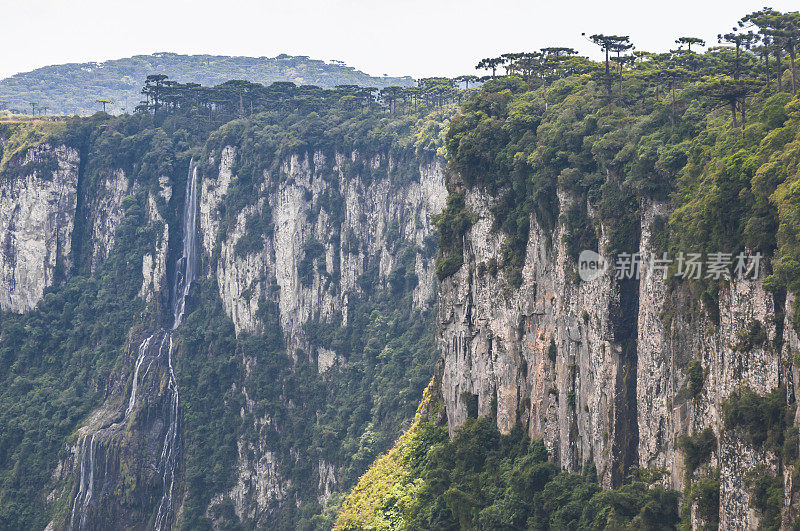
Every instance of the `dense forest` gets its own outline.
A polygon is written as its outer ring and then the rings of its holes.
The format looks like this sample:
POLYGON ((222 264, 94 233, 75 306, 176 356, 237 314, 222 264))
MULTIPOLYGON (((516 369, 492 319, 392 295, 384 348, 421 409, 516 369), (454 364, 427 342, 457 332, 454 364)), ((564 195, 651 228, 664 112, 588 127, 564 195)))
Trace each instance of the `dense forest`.
POLYGON ((628 484, 616 490, 603 489, 598 485, 595 468, 588 464, 581 475, 564 472, 548 458, 548 453, 541 441, 531 441, 518 426, 508 435, 500 435, 492 417, 470 418, 450 440, 446 428, 436 425, 442 404, 432 385, 426 391, 412 426, 401 438, 389 454, 378 459, 344 503, 336 524, 337 529, 508 529, 674 529, 680 521, 677 492, 668 490, 657 484, 658 474, 645 470, 635 470, 628 484))
MULTIPOLYGON (((720 42, 733 44, 696 51, 703 41, 687 37, 677 38, 678 49, 663 53, 632 52, 628 37, 596 35, 592 37, 609 57, 604 63, 594 63, 565 48, 549 48, 530 54, 509 54, 479 63, 506 67, 508 75, 491 78, 464 105, 447 132, 448 161, 466 186, 483 188, 500 199, 494 209, 500 229, 507 235, 505 257, 499 266, 516 283, 528 238, 530 213, 540 225, 552 228, 559 216, 565 216, 568 227, 566 239, 576 258, 579 250, 596 248, 598 232, 586 215, 586 204, 596 209, 609 233, 611 254, 636 251, 639 242, 635 225, 641 201, 670 199, 676 203, 665 245, 674 250, 737 253, 746 249, 773 255, 774 272, 768 283, 776 290, 798 289, 796 204, 788 191, 796 175, 798 112, 795 54, 800 33, 800 19, 796 13, 782 14, 765 9, 742 18, 739 31, 720 36, 720 42), (555 191, 560 188, 582 199, 567 212, 559 212, 555 191)), ((443 245, 439 265, 440 278, 445 278, 458 254, 458 237, 469 225, 468 214, 454 196, 440 223, 443 245)), ((714 297, 715 287, 707 284, 703 297, 714 297)))

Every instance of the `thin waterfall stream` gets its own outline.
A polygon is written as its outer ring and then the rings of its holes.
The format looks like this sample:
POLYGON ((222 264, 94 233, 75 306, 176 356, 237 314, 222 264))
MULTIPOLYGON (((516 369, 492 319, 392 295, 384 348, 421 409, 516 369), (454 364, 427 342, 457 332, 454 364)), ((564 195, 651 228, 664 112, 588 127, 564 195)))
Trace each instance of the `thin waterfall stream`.
MULTIPOLYGON (((132 382, 130 395, 122 424, 126 423, 135 408, 139 386, 156 363, 166 363, 168 381, 167 390, 169 407, 161 453, 158 462, 158 471, 162 479, 162 493, 153 525, 158 530, 169 528, 174 510, 174 488, 180 441, 179 390, 173 367, 173 334, 183 321, 186 299, 192 283, 196 279, 198 262, 198 245, 197 222, 198 192, 194 164, 190 161, 183 215, 182 240, 182 254, 176 265, 175 279, 170 294, 172 322, 170 327, 154 331, 139 344, 132 382)), ((80 444, 80 477, 78 490, 72 505, 69 528, 82 530, 93 527, 87 520, 95 489, 95 469, 96 437, 113 425, 98 429, 82 438, 80 444)))
POLYGON ((169 423, 164 442, 160 462, 163 481, 163 491, 155 522, 155 529, 162 529, 168 524, 173 511, 173 494, 177 461, 179 426, 179 391, 172 364, 173 342, 173 332, 179 327, 183 320, 186 298, 192 283, 196 277, 198 256, 197 233, 197 210, 198 202, 196 177, 193 170, 193 164, 190 163, 184 213, 182 256, 178 264, 173 291, 174 295, 173 319, 172 328, 165 333, 160 350, 162 352, 166 343, 169 384, 171 399, 169 423))

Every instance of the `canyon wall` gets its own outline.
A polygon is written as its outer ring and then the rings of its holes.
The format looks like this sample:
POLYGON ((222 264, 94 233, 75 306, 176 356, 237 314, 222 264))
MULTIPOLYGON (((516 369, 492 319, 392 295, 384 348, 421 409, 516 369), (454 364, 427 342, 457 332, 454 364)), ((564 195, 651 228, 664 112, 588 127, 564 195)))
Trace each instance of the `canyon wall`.
MULTIPOLYGON (((721 406, 734 390, 745 385, 763 396, 780 385, 793 385, 795 378, 786 367, 798 344, 789 315, 783 317, 784 302, 764 289, 764 268, 757 278, 733 278, 722 283, 717 302, 718 319, 705 310, 687 282, 672 281, 645 259, 638 279, 618 279, 607 248, 606 228, 602 226, 599 250, 609 266, 598 278, 584 282, 578 275, 576 259, 567 252, 563 219, 551 234, 540 227, 533 216, 520 287, 512 286, 496 264, 502 261, 503 233, 493 229, 492 197, 472 189, 466 192, 466 207, 476 218, 464 238, 462 267, 439 287, 439 343, 444 365, 441 389, 451 433, 470 416, 495 415, 499 431, 507 433, 520 422, 532 438, 543 439, 553 458, 566 470, 577 471, 590 462, 595 463, 602 486, 617 487, 635 466, 660 471, 662 484, 681 491, 686 487, 686 466, 678 442, 680 435, 697 434, 710 427, 718 440, 710 462, 694 472, 695 479, 718 467, 720 482, 720 525, 727 529, 750 529, 758 524, 746 479, 761 464, 778 473, 778 457, 749 443, 746 438, 724 427, 721 406), (700 362, 701 388, 690 381, 690 363, 700 362)), ((657 234, 670 214, 669 204, 652 202, 640 206, 640 254, 662 256, 657 234)), ((562 213, 573 200, 567 193, 558 193, 562 213)))
MULTIPOLYGON (((385 286, 401 255, 411 245, 417 281, 413 296, 415 309, 432 308, 436 296, 433 216, 440 212, 446 200, 443 161, 438 159, 413 164, 414 178, 399 182, 394 178, 399 164, 389 155, 364 156, 358 152, 326 154, 318 151, 304 156, 294 155, 283 160, 275 172, 265 172, 255 186, 258 193, 247 206, 229 218, 233 220, 223 227, 227 195, 238 177, 234 169, 237 146, 225 146, 211 162, 213 170, 201 179, 200 226, 207 274, 216 279, 224 310, 234 323, 237 334, 261 334, 266 326, 258 314, 265 303, 275 303, 288 354, 295 358, 307 357, 323 375, 347 362, 331 345, 311 344, 303 328, 308 322, 347 325, 353 299, 363 294, 362 276, 370 269, 377 270, 378 283, 385 286)), ((229 495, 240 518, 266 518, 265 510, 276 502, 284 502, 287 480, 265 435, 272 421, 267 417, 256 420, 256 441, 239 440, 238 482, 229 495)), ((333 491, 341 487, 341 469, 321 457, 313 466, 318 482, 318 499, 323 505, 333 491)), ((242 387, 246 414, 255 413, 246 386, 242 387)), ((260 370, 254 358, 243 361, 248 374, 260 370)), ((215 501, 220 503, 225 493, 220 493, 215 501)))
POLYGON ((0 239, 2 246, 0 253, 0 309, 19 313, 31 310, 42 296, 43 292, 71 269, 71 248, 77 198, 79 155, 76 150, 62 145, 42 144, 24 152, 10 161, 0 180, 0 239))
MULTIPOLYGON (((68 442, 48 485, 48 500, 62 508, 51 521, 51 528, 115 527, 119 521, 132 526, 167 527, 180 511, 162 515, 168 475, 175 477, 176 508, 182 503, 181 424, 173 419, 176 392, 172 378, 173 339, 165 313, 178 302, 173 284, 180 282, 183 265, 176 250, 192 229, 197 234, 203 278, 214 280, 221 304, 237 335, 259 336, 265 332, 263 305, 274 304, 289 360, 315 363, 321 381, 331 381, 348 360, 333 346, 309 340, 304 326, 309 322, 346 327, 355 302, 392 283, 392 272, 411 259, 414 278, 412 311, 431 312, 436 297, 434 216, 442 210, 446 199, 443 161, 435 157, 399 162, 389 154, 364 156, 357 151, 324 155, 321 151, 285 157, 274 172, 264 172, 253 198, 237 212, 231 213, 228 192, 237 186, 235 162, 239 146, 227 146, 203 163, 192 167, 189 177, 198 184, 197 225, 177 230, 170 225, 183 223, 183 196, 175 193, 174 176, 134 177, 131 170, 95 163, 89 178, 83 174, 91 155, 70 147, 41 144, 23 152, 2 175, 0 198, 2 205, 2 309, 17 313, 32 312, 47 288, 57 288, 76 275, 91 277, 107 274, 102 265, 115 253, 132 251, 118 248, 118 230, 128 209, 141 210, 142 221, 138 229, 146 240, 131 266, 144 313, 120 346, 125 355, 105 380, 101 404, 82 422, 73 439, 68 442), (165 448, 177 456, 179 466, 173 473, 164 457, 165 448), (175 451, 167 442, 177 428, 175 451)), ((232 501, 237 518, 267 526, 281 506, 300 503, 288 497, 292 467, 274 445, 274 418, 260 415, 245 382, 261 369, 255 357, 241 357, 243 377, 237 388, 243 416, 254 415, 255 421, 239 436, 234 486, 211 497, 205 513, 214 522, 217 504, 232 501)), ((342 487, 343 463, 320 456, 310 469, 317 492, 309 493, 321 506, 342 487)), ((286 398, 282 407, 296 407, 286 398)), ((299 453, 288 459, 304 459, 299 453)))

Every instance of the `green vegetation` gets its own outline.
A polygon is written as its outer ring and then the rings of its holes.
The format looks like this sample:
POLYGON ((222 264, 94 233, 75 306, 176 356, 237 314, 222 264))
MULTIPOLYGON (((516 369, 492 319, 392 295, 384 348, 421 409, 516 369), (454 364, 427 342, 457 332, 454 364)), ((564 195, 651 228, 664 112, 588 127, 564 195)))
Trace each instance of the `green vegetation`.
MULTIPOLYGON (((277 457, 280 474, 289 480, 285 499, 298 500, 299 504, 275 502, 269 509, 271 524, 281 528, 323 528, 333 522, 338 496, 321 508, 315 494, 319 484, 314 469, 321 458, 337 468, 338 487, 348 490, 379 454, 386 451, 408 425, 425 384, 429 381, 436 353, 433 338, 433 309, 413 310, 413 293, 418 281, 414 269, 418 248, 400 238, 399 227, 389 226, 397 259, 385 285, 378 275, 378 262, 370 262, 358 282, 361 292, 350 294, 347 325, 338 318, 329 323, 310 321, 302 326, 312 351, 286 352, 274 297, 277 286, 273 285, 259 302, 259 318, 264 324, 264 334, 234 336, 229 320, 221 312, 216 287, 203 285, 200 293, 191 297, 200 304, 182 326, 180 352, 186 352, 176 367, 184 394, 209 407, 185 406, 187 456, 186 473, 187 501, 181 525, 191 529, 209 526, 204 510, 213 494, 229 490, 236 478, 230 461, 236 457, 236 438, 256 444, 262 439, 277 457), (313 350, 322 348, 336 351, 337 367, 319 375, 313 350), (232 381, 244 386, 255 406, 241 417, 241 393, 232 395, 232 381), (254 361, 257 370, 244 374, 239 359, 254 361), (272 419, 266 426, 258 423, 263 417, 272 419)), ((329 241, 308 238, 297 261, 300 281, 308 286, 318 271, 326 283, 339 276, 325 269, 325 248, 332 243, 337 253, 343 245, 338 231, 344 220, 343 201, 333 164, 335 154, 358 151, 360 157, 345 161, 340 169, 347 180, 384 178, 388 173, 393 186, 419 179, 419 162, 431 160, 442 146, 443 133, 438 124, 452 111, 443 106, 432 110, 422 99, 413 107, 395 102, 391 110, 363 96, 354 102, 352 89, 329 91, 285 85, 262 88, 241 84, 224 88, 234 94, 218 93, 235 104, 215 106, 213 120, 232 119, 211 133, 199 160, 218 159, 224 146, 235 146, 234 176, 223 204, 221 235, 227 233, 240 210, 254 204, 286 179, 281 166, 294 153, 302 157, 321 151, 330 163, 314 168, 327 182, 327 188, 317 199, 309 214, 313 217, 325 209, 333 235, 329 241), (251 98, 254 114, 239 118, 238 90, 251 98), (396 160, 394 167, 372 168, 371 157, 396 160)), ((237 243, 236 252, 243 255, 260 249, 273 226, 268 207, 246 219, 244 236, 237 243)), ((148 105, 142 114, 157 120, 178 120, 184 115, 204 117, 203 107, 148 105)), ((217 517, 236 522, 223 501, 214 510, 217 517)), ((201 172, 214 176, 214 164, 203 164, 201 172)), ((343 235, 347 246, 357 242, 343 235)))
POLYGON ((64 123, 39 121, 21 122, 0 122, 0 172, 5 170, 10 160, 32 146, 38 145, 59 133, 64 131, 65 127, 64 123))
POLYGON ((786 405, 786 391, 782 388, 776 388, 763 397, 748 387, 743 387, 734 391, 722 405, 723 418, 726 429, 735 429, 752 444, 756 446, 763 446, 779 456, 781 456, 786 428, 792 424, 793 412, 786 405))
POLYGON ((448 440, 446 430, 433 424, 434 414, 416 420, 413 429, 406 433, 395 448, 365 475, 344 504, 337 523, 337 529, 573 529, 577 528, 610 529, 637 528, 668 529, 678 524, 678 494, 638 479, 617 490, 603 490, 598 486, 594 468, 588 464, 583 475, 564 472, 547 460, 547 453, 541 441, 531 442, 518 427, 510 435, 500 436, 493 418, 468 419, 452 440, 448 440))
POLYGON ((708 428, 696 434, 686 435, 681 435, 678 440, 678 446, 683 453, 686 466, 686 471, 687 479, 691 480, 693 472, 702 464, 708 461, 712 454, 717 449, 717 439, 712 428, 708 428))
MULTIPOLYGON (((319 172, 331 187, 322 194, 314 216, 324 207, 334 227, 343 221, 343 203, 339 187, 339 175, 334 165, 336 154, 358 152, 356 159, 343 161, 340 171, 350 179, 360 179, 366 184, 376 177, 389 175, 393 186, 418 180, 420 163, 430 162, 442 151, 444 140, 443 126, 455 110, 454 105, 436 106, 433 101, 423 100, 402 106, 397 102, 392 111, 372 98, 369 91, 355 91, 345 86, 335 90, 323 90, 316 87, 297 87, 291 84, 275 84, 269 87, 237 82, 209 89, 201 86, 207 93, 196 98, 197 87, 179 85, 168 87, 171 93, 161 93, 157 98, 172 101, 170 108, 152 103, 142 107, 137 115, 149 116, 158 123, 189 120, 198 127, 211 130, 200 159, 202 174, 213 177, 217 171, 221 152, 227 146, 236 146, 232 170, 236 177, 231 183, 223 204, 222 234, 227 233, 241 211, 276 189, 286 178, 281 165, 294 155, 307 158, 315 171, 314 152, 325 154, 327 163, 319 172), (247 97, 247 112, 240 115, 240 101, 247 97), (381 160, 380 167, 372 168, 372 159, 381 160), (212 100, 214 104, 213 113, 205 106, 212 100)), ((236 246, 239 255, 262 248, 263 238, 272 230, 270 209, 263 207, 260 216, 252 215, 247 220, 245 235, 236 246)), ((304 279, 313 268, 314 264, 304 262, 304 279)))
MULTIPOLYGON (((215 279, 207 279, 192 289, 191 298, 198 303, 187 316, 179 332, 175 360, 175 370, 181 395, 180 406, 182 410, 185 460, 185 482, 186 498, 181 523, 182 529, 202 529, 206 523, 204 515, 212 495, 230 490, 236 481, 237 437, 248 427, 239 413, 244 404, 244 397, 237 390, 237 384, 242 381, 242 368, 239 356, 251 354, 247 349, 249 337, 237 341, 232 323, 223 311, 215 279)), ((280 328, 271 328, 262 340, 259 360, 269 356, 284 356, 280 328)))
MULTIPOLYGON (((762 397, 746 386, 733 392, 723 404, 722 411, 726 430, 735 430, 736 435, 743 438, 758 449, 769 452, 777 458, 781 466, 796 471, 798 464, 798 443, 797 428, 794 424, 795 404, 786 406, 786 389, 781 387, 776 388, 766 395, 762 397)), ((746 479, 751 492, 751 506, 757 509, 762 517, 761 526, 766 529, 779 529, 781 522, 781 512, 783 508, 784 492, 783 477, 780 472, 776 473, 766 466, 760 466, 749 474, 746 479)))
MULTIPOLYGON (((698 54, 699 41, 685 36, 678 44, 691 47, 663 53, 638 52, 624 56, 630 44, 626 36, 592 35, 592 39, 607 53, 604 65, 576 56, 572 50, 549 49, 482 60, 478 67, 492 70, 492 77, 466 101, 449 129, 446 143, 451 165, 465 186, 481 188, 495 197, 496 228, 507 236, 500 265, 512 279, 518 279, 526 248, 531 215, 545 231, 552 231, 558 218, 565 224, 564 242, 570 255, 597 247, 597 222, 601 223, 609 239, 608 253, 635 252, 638 247, 638 206, 648 199, 671 199, 675 206, 666 234, 659 234, 657 246, 665 251, 722 252, 758 251, 775 258, 771 289, 796 291, 800 285, 800 227, 794 182, 797 172, 800 125, 800 103, 787 90, 786 79, 795 79, 794 69, 785 70, 785 57, 794 55, 797 38, 797 14, 766 10, 743 17, 740 29, 722 39, 735 47, 714 47, 698 54), (563 190, 567 202, 560 204, 555 191, 563 190), (499 66, 505 67, 506 76, 496 74, 499 66), (751 45, 760 38, 763 48, 751 45), (759 62, 769 56, 772 63, 759 62)), ((713 306, 715 289, 710 280, 700 280, 706 284, 704 302, 713 306)))
POLYGON ((237 256, 245 256, 249 253, 258 252, 262 250, 265 244, 264 236, 269 236, 273 234, 272 215, 272 211, 268 208, 262 208, 261 212, 257 212, 252 215, 246 220, 244 234, 236 243, 235 248, 235 252, 237 256))
MULTIPOLYGON (((65 444, 86 416, 103 401, 108 383, 121 373, 128 331, 140 321, 144 305, 137 295, 141 285, 141 274, 132 273, 131 263, 141 263, 142 255, 150 246, 160 228, 146 223, 144 194, 139 194, 125 201, 125 215, 116 232, 117 246, 94 277, 75 275, 64 286, 49 290, 34 312, 22 315, 7 313, 0 314, 0 477, 0 528, 19 529, 45 526, 48 521, 47 489, 58 460, 66 457, 65 444)), ((62 488, 60 483, 49 488, 62 488)))
POLYGON ((447 199, 447 204, 442 213, 435 216, 433 220, 440 234, 439 245, 439 254, 436 261, 436 273, 440 281, 454 274, 463 264, 463 239, 469 229, 474 222, 474 218, 466 209, 464 193, 451 193, 447 199))
MULTIPOLYGON (((75 148, 87 162, 80 167, 81 202, 97 192, 109 171, 120 168, 140 185, 135 193, 122 201, 124 215, 115 231, 115 246, 101 266, 90 274, 89 220, 80 209, 76 217, 72 243, 72 271, 63 263, 56 264, 56 282, 33 311, 23 315, 0 313, 0 524, 1 528, 18 529, 45 526, 51 517, 64 517, 66 499, 49 504, 44 497, 52 491, 59 497, 71 488, 72 476, 53 485, 51 476, 59 460, 66 458, 67 444, 74 444, 74 434, 90 413, 107 399, 109 390, 125 371, 124 362, 129 339, 154 326, 160 309, 146 306, 138 296, 142 283, 141 270, 142 256, 151 250, 164 228, 163 222, 149 223, 147 215, 147 191, 159 189, 159 177, 168 176, 181 191, 193 145, 200 141, 202 130, 191 133, 180 125, 185 118, 171 117, 156 127, 151 116, 141 115, 119 118, 99 114, 87 119, 71 119, 61 123, 32 122, 0 125, 1 135, 10 140, 5 144, 8 163, 3 172, 3 179, 37 170, 48 179, 54 167, 31 167, 18 162, 25 149, 42 142, 75 148)), ((170 226, 178 226, 165 201, 161 198, 157 206, 170 226)))
POLYGON ((325 249, 323 244, 313 238, 309 238, 303 245, 302 256, 298 264, 298 275, 301 282, 304 286, 309 286, 313 278, 313 274, 315 266, 319 267, 319 260, 322 259, 321 265, 323 269, 325 264, 324 259, 324 253, 325 249))
POLYGON ((781 530, 782 513, 785 493, 784 489, 783 478, 762 465, 755 469, 747 476, 746 481, 751 490, 751 498, 750 505, 759 511, 761 518, 758 528, 768 530, 781 530))
POLYGON ((563 221, 565 228, 563 239, 569 256, 577 261, 579 255, 582 250, 588 249, 593 250, 598 248, 598 239, 596 231, 587 212, 585 203, 581 202, 575 202, 569 206, 566 212, 563 216, 563 221))
POLYGON ((737 342, 733 346, 733 350, 741 352, 749 352, 754 348, 763 347, 767 340, 767 333, 760 321, 756 320, 752 320, 747 326, 747 327, 737 332, 737 342))
POLYGON ((425 453, 427 448, 447 440, 446 430, 436 427, 433 421, 440 412, 442 404, 435 397, 437 381, 433 380, 424 393, 411 427, 400 437, 389 452, 377 459, 359 481, 344 501, 336 523, 338 528, 351 529, 360 529, 370 524, 374 529, 386 529, 396 526, 399 522, 400 515, 391 509, 394 505, 398 504, 405 495, 403 486, 412 491, 413 487, 408 485, 408 479, 413 477, 413 467, 419 466, 417 459, 425 453))
POLYGON ((702 391, 705 379, 705 375, 702 363, 698 360, 693 360, 689 363, 687 371, 689 391, 692 398, 697 397, 702 391))
POLYGON ((303 56, 280 55, 274 58, 259 58, 204 55, 183 55, 172 53, 149 54, 98 63, 79 63, 48 66, 0 80, 0 98, 12 109, 28 110, 32 101, 39 107, 48 107, 51 112, 69 114, 91 114, 102 107, 94 101, 99 97, 112 100, 109 110, 116 113, 126 110, 130 113, 141 99, 140 82, 150 74, 164 74, 180 82, 211 86, 221 84, 233 78, 266 85, 276 82, 287 82, 316 85, 325 88, 332 88, 338 85, 368 86, 382 88, 394 85, 406 87, 413 84, 412 78, 374 77, 338 62, 326 62, 303 56))
MULTIPOLYGON (((719 469, 714 469, 710 474, 699 479, 691 484, 691 491, 688 501, 696 505, 697 515, 703 520, 706 529, 714 529, 718 527, 719 519, 719 502, 720 490, 719 469)), ((687 510, 690 509, 686 504, 687 510)))
MULTIPOLYGON (((597 64, 564 47, 483 59, 476 68, 491 71, 453 119, 445 140, 451 170, 449 205, 437 222, 441 237, 437 273, 443 280, 463 266, 463 237, 471 222, 464 201, 465 190, 476 189, 492 197, 495 228, 505 236, 499 263, 478 263, 477 275, 503 271, 512 286, 519 286, 532 220, 550 236, 560 221, 567 253, 574 258, 582 249, 597 249, 601 227, 611 256, 639 250, 640 205, 669 200, 675 207, 670 219, 657 218, 652 227, 654 248, 661 252, 762 252, 775 266, 767 284, 777 294, 800 290, 800 205, 796 183, 800 129, 800 101, 796 97, 795 53, 800 33, 797 14, 764 10, 744 17, 736 30, 719 38, 730 45, 700 50, 706 43, 694 37, 679 37, 679 49, 664 53, 634 52, 628 35, 591 35, 605 53, 605 62, 597 64)), ((600 527, 591 512, 595 493, 580 495, 584 480, 552 469, 539 485, 554 485, 557 478, 575 482, 569 493, 582 501, 572 514, 561 514, 570 497, 559 498, 557 511, 547 488, 523 492, 525 483, 511 474, 523 459, 546 469, 543 450, 534 458, 536 443, 516 445, 522 434, 499 437, 491 419, 469 419, 455 438, 415 457, 416 471, 405 465, 402 479, 366 476, 358 488, 368 490, 377 482, 392 496, 372 500, 366 513, 349 512, 350 503, 361 503, 356 493, 347 500, 338 523, 341 528, 443 528, 600 527)), ((792 412, 780 390, 763 397, 746 390, 735 392, 723 406, 726 430, 735 428, 754 444, 768 447, 788 463, 795 461, 797 432, 790 429, 792 412)), ((685 508, 693 503, 707 525, 718 525, 719 473, 713 470, 688 486, 685 508)), ((689 476, 712 456, 718 441, 711 429, 680 438, 689 476)), ((774 477, 755 481, 754 504, 770 523, 773 517, 774 477)), ((691 286, 715 321, 718 317, 719 283, 701 278, 691 286)), ((740 333, 735 348, 745 353, 767 342, 762 323, 753 322, 740 333)), ((701 393, 706 379, 702 363, 696 359, 687 367, 687 393, 695 398, 701 393)), ((633 509, 620 521, 605 524, 621 528, 640 516, 633 509)), ((664 511, 660 524, 677 525, 677 514, 664 511)), ((621 495, 607 491, 595 495, 602 499, 621 495)), ((461 400, 469 406, 473 396, 464 392, 461 400)), ((554 342, 548 352, 552 360, 557 354, 554 342)), ((629 494, 640 482, 621 488, 629 494)))
POLYGON ((416 252, 413 246, 407 244, 399 254, 398 264, 389 277, 389 285, 384 289, 379 287, 377 264, 359 280, 366 292, 363 296, 354 298, 347 325, 310 322, 304 326, 311 344, 333 349, 347 361, 339 374, 326 384, 328 395, 319 405, 319 418, 314 435, 315 447, 324 448, 326 458, 344 464, 344 481, 347 487, 352 485, 378 455, 390 447, 414 413, 423 390, 428 382, 436 356, 434 341, 433 310, 412 310, 413 291, 418 282, 414 270, 416 252))

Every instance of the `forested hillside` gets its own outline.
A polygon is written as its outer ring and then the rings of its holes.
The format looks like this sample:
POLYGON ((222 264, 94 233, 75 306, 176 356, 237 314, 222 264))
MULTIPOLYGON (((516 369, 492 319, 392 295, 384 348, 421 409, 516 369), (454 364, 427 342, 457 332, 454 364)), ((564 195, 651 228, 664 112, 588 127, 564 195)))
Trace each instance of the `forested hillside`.
POLYGON ((412 78, 373 77, 339 62, 317 60, 302 56, 280 55, 274 58, 235 57, 210 55, 184 55, 172 53, 157 53, 101 62, 78 63, 47 66, 0 80, 0 109, 13 109, 19 112, 31 112, 31 103, 45 114, 92 114, 103 107, 95 100, 102 99, 112 100, 107 109, 111 113, 132 112, 142 99, 141 83, 148 75, 157 74, 165 75, 178 82, 212 86, 231 80, 242 80, 267 85, 276 82, 292 82, 299 85, 314 85, 324 88, 333 88, 339 85, 355 85, 365 87, 409 86, 414 83, 412 78))

